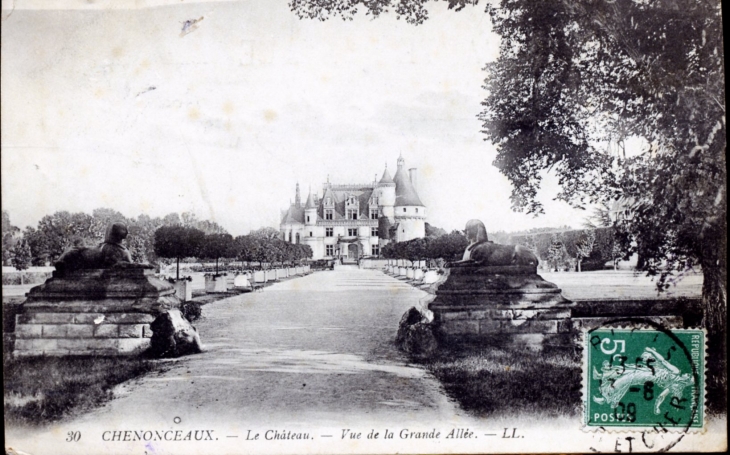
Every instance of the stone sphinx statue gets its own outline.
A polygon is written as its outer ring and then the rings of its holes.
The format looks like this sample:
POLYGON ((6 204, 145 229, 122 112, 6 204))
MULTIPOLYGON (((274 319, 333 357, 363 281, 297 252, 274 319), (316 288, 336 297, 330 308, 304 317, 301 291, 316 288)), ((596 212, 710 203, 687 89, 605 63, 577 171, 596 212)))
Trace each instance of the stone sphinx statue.
POLYGON ((488 266, 537 266, 538 260, 536 256, 525 247, 518 245, 507 245, 497 244, 488 240, 487 232, 484 224, 479 220, 474 219, 467 222, 465 231, 467 239, 470 242, 465 251, 462 260, 451 264, 454 267, 471 265, 488 266))
POLYGON ((33 335, 22 339, 14 347, 14 356, 56 355, 60 356, 115 355, 130 355, 144 352, 155 357, 172 357, 202 351, 199 334, 181 312, 181 303, 176 295, 173 285, 156 277, 152 265, 133 263, 130 252, 122 243, 129 233, 123 222, 108 225, 104 242, 95 247, 86 247, 79 241, 64 253, 55 264, 56 270, 46 282, 30 290, 16 321, 16 331, 33 335), (43 326, 49 324, 62 324, 63 330, 42 332, 43 326))
MULTIPOLYGON (((484 224, 478 220, 470 220, 466 226, 466 236, 469 242, 462 259, 451 264, 448 275, 435 291, 436 298, 427 304, 433 318, 428 324, 439 344, 454 345, 474 342, 498 345, 502 343, 513 343, 533 349, 541 349, 545 346, 570 345, 570 308, 572 303, 563 297, 559 287, 543 279, 537 272, 538 258, 524 246, 502 245, 489 241, 484 224)), ((402 330, 401 338, 407 334, 419 334, 421 345, 428 347, 427 336, 421 336, 419 326, 425 324, 424 317, 402 330)), ((416 319, 405 317, 406 322, 416 319)))
POLYGON ((128 230, 125 224, 118 222, 109 225, 107 229, 104 242, 95 247, 84 247, 79 240, 75 245, 64 252, 55 264, 56 270, 61 274, 78 270, 91 269, 101 269, 115 267, 140 268, 148 267, 142 264, 133 264, 131 255, 127 248, 121 243, 128 235, 128 230))

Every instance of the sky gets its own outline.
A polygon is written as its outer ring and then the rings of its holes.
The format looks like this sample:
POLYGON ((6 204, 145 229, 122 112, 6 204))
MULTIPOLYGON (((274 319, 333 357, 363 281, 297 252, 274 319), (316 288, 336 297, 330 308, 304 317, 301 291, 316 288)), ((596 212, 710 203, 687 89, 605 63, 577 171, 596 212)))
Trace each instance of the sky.
POLYGON ((2 206, 16 226, 35 225, 42 216, 61 210, 90 212, 97 207, 111 207, 132 218, 142 213, 154 216, 187 211, 220 224, 235 236, 263 226, 278 227, 280 211, 288 206, 298 181, 305 199, 309 188, 318 193, 328 176, 333 183, 367 183, 382 175, 386 162, 392 174, 401 153, 408 168, 418 167, 418 192, 427 208, 429 223, 449 230, 462 229, 468 219, 481 219, 491 231, 582 224, 587 213, 552 200, 557 191, 555 179, 548 174, 540 198, 547 212, 539 217, 510 211, 510 182, 492 165, 497 150, 484 137, 478 117, 485 94, 483 65, 497 57, 499 37, 493 33, 483 5, 454 13, 442 1, 430 7, 430 21, 415 27, 388 15, 375 20, 363 15, 352 21, 332 20, 325 22, 298 19, 283 0, 214 2, 119 0, 2 0, 2 206), (181 33, 186 20, 199 20, 192 31, 181 33))

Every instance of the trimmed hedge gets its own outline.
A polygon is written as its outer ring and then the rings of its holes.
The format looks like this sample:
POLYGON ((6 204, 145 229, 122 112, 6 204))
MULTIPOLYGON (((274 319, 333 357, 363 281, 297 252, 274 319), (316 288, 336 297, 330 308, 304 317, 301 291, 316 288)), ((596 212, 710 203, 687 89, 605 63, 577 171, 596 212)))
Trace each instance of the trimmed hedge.
MULTIPOLYGON (((510 237, 509 243, 525 246, 537 255, 542 265, 550 263, 550 267, 566 270, 574 270, 577 264, 578 254, 578 244, 585 235, 588 230, 570 230, 559 232, 546 232, 531 234, 524 234, 514 235, 510 237), (550 255, 551 246, 561 243, 565 253, 561 259, 550 255)), ((588 257, 584 258, 580 268, 584 271, 603 269, 606 262, 618 259, 614 246, 616 242, 614 229, 610 227, 594 228, 595 238, 593 249, 588 257)))
POLYGON ((42 284, 47 279, 52 276, 52 272, 7 272, 2 274, 2 285, 38 284, 42 284))

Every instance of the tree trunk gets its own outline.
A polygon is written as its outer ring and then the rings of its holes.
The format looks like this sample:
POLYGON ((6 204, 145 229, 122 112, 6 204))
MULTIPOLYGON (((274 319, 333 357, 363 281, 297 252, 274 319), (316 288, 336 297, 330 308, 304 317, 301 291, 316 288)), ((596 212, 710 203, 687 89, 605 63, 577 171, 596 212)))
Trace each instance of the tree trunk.
POLYGON ((727 288, 726 247, 724 239, 716 243, 705 240, 706 245, 701 265, 704 277, 702 291, 702 304, 704 312, 703 325, 708 334, 708 348, 707 401, 715 411, 726 410, 727 400, 727 344, 726 340, 727 328, 727 288))
POLYGON ((215 269, 215 274, 217 277, 218 273, 218 258, 216 258, 215 269))
POLYGON ((176 258, 176 280, 179 280, 179 268, 180 258, 176 258))
POLYGON ((579 274, 582 270, 581 269, 581 264, 582 260, 580 258, 577 262, 577 266, 579 274))

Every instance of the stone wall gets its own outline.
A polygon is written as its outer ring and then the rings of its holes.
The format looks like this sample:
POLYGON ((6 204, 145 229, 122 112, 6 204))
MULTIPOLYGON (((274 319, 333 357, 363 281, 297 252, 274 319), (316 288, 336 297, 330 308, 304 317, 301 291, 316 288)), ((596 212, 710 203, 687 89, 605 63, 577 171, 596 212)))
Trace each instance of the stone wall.
POLYGON ((61 312, 32 312, 17 315, 15 331, 15 355, 19 357, 29 356, 102 355, 136 354, 148 348, 152 334, 149 324, 155 319, 151 314, 141 313, 61 312))
POLYGON ((442 343, 455 344, 466 342, 478 342, 519 344, 532 349, 541 349, 548 345, 559 346, 571 346, 581 332, 601 326, 609 322, 623 319, 646 320, 668 327, 699 327, 702 316, 701 299, 678 298, 676 299, 590 300, 575 301, 566 306, 540 308, 540 304, 522 308, 510 309, 487 303, 483 306, 467 305, 446 305, 432 304, 428 307, 434 312, 434 333, 442 343))
POLYGON ((180 304, 172 284, 156 278, 149 267, 132 265, 128 267, 100 269, 84 269, 66 272, 55 271, 53 276, 44 283, 31 289, 16 316, 14 355, 18 357, 44 356, 131 355, 142 352, 150 346, 152 334, 149 326, 157 317, 170 310, 179 310, 180 304))

